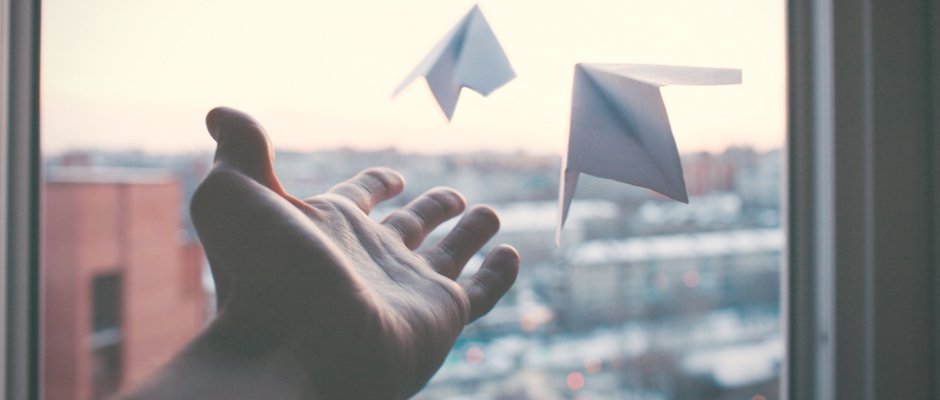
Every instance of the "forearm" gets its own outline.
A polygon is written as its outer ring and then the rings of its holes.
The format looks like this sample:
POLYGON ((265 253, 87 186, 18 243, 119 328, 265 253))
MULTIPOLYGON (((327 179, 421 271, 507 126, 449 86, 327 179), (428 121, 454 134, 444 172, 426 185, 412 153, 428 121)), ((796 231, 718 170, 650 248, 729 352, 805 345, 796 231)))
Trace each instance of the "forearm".
POLYGON ((146 400, 195 398, 204 399, 317 399, 324 398, 317 391, 308 370, 291 350, 274 341, 255 337, 245 332, 233 332, 225 327, 224 321, 217 320, 147 382, 118 398, 127 400, 134 399, 146 400))

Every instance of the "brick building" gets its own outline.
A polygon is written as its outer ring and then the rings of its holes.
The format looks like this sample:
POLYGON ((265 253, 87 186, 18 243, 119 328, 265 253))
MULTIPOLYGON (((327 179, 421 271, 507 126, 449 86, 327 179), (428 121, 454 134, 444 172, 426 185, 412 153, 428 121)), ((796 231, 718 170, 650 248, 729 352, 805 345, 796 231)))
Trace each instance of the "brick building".
POLYGON ((64 168, 49 171, 44 193, 43 338, 43 390, 45 399, 80 400, 103 398, 136 383, 151 373, 201 329, 206 318, 206 301, 201 278, 203 259, 201 248, 195 243, 182 243, 180 210, 182 193, 180 185, 171 175, 153 171, 79 168, 64 168))

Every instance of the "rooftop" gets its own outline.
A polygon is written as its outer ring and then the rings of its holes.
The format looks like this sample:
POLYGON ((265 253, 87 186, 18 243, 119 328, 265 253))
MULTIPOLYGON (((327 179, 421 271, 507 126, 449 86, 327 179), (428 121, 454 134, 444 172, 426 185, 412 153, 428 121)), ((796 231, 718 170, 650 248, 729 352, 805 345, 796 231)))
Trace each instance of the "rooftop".
POLYGON ((567 254, 568 261, 575 264, 595 264, 615 262, 640 262, 652 260, 712 257, 734 254, 762 253, 782 250, 784 243, 784 232, 778 228, 770 229, 752 229, 639 237, 617 240, 602 240, 586 242, 571 249, 567 254))
POLYGON ((175 182, 176 179, 172 172, 164 169, 144 168, 93 167, 52 167, 44 171, 46 183, 61 183, 70 184, 77 183, 100 184, 163 184, 175 182))

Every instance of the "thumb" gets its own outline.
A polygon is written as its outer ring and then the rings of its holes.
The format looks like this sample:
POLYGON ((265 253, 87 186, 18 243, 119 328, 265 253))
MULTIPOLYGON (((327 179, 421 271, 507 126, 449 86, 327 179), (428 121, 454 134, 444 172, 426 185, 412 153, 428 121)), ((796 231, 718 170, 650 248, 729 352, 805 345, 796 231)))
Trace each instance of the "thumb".
POLYGON ((284 196, 284 192, 274 172, 273 166, 274 154, 273 146, 265 130, 257 121, 247 114, 232 108, 224 107, 218 107, 211 110, 206 117, 206 123, 208 131, 217 144, 215 159, 215 168, 230 168, 248 177, 284 196))

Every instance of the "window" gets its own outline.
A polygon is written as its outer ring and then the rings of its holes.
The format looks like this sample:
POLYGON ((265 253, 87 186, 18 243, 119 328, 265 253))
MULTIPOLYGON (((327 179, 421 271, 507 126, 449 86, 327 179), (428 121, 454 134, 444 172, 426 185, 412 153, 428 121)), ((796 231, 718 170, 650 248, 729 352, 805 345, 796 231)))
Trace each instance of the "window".
MULTIPOLYGON (((209 165, 212 142, 202 130, 200 114, 219 103, 243 108, 265 124, 279 150, 276 168, 286 188, 301 197, 320 192, 369 165, 388 165, 401 171, 409 182, 403 200, 438 185, 454 186, 472 203, 489 202, 501 213, 502 233, 495 240, 516 245, 526 263, 514 290, 485 318, 466 329, 444 367, 418 398, 452 398, 458 395, 514 398, 651 396, 697 398, 775 396, 783 353, 778 280, 784 243, 779 219, 784 131, 784 9, 782 1, 733 1, 730 14, 705 1, 681 1, 668 4, 614 1, 586 4, 485 3, 479 4, 520 76, 485 99, 465 89, 452 122, 442 118, 421 80, 390 100, 391 91, 469 7, 424 1, 408 4, 362 1, 337 3, 249 2, 235 6, 209 3, 127 4, 101 0, 90 3, 47 2, 44 6, 43 109, 47 205, 67 187, 85 201, 63 200, 78 215, 95 215, 68 225, 50 207, 48 236, 95 229, 117 260, 179 259, 195 238, 184 211, 187 198, 209 165), (691 205, 674 204, 644 190, 583 176, 560 247, 553 242, 560 160, 564 145, 575 62, 641 62, 744 68, 745 85, 731 87, 671 87, 663 89, 684 164, 691 205), (172 243, 140 245, 134 239, 158 228, 172 243), (732 357, 747 359, 747 368, 721 365, 732 357), (749 346, 768 350, 740 353, 749 346), (705 271, 704 262, 722 265, 705 271)), ((151 279, 149 285, 165 285, 142 302, 181 309, 173 315, 189 315, 196 306, 186 298, 198 273, 151 279)), ((135 271, 157 271, 120 262, 128 297, 136 293, 135 271)), ((146 374, 146 366, 122 362, 122 386, 146 374)), ((135 338, 127 328, 120 356, 133 360, 135 338)), ((196 315, 166 325, 194 334, 196 315)), ((142 311, 129 297, 124 303, 127 325, 142 311)), ((189 336, 181 332, 161 347, 170 353, 189 336)), ((98 252, 102 260, 79 268, 97 269, 109 264, 108 253, 98 252)), ((46 259, 50 280, 58 260, 46 259)), ((198 270, 181 264, 177 270, 198 270)))
MULTIPOLYGON (((790 191, 788 270, 789 367, 787 377, 792 398, 882 398, 890 394, 907 398, 928 398, 937 395, 934 383, 940 381, 940 348, 931 344, 931 332, 940 331, 936 290, 940 275, 929 249, 940 247, 924 226, 935 227, 937 221, 934 191, 940 186, 929 177, 937 168, 930 136, 940 125, 930 107, 940 103, 937 98, 938 54, 938 40, 928 27, 940 25, 940 13, 927 2, 894 3, 872 2, 791 1, 789 5, 791 133, 788 160, 790 191), (852 254, 869 262, 859 275, 852 254), (868 197, 851 196, 856 188, 867 188, 868 197), (868 152, 838 146, 854 142, 868 152), (870 221, 860 230, 851 220, 870 221), (852 235, 864 231, 868 241, 852 235), (891 165, 901 154, 906 162, 891 165), (841 157, 844 152, 865 157, 841 157), (870 289, 857 290, 858 281, 870 289), (866 106, 862 113, 850 106, 866 106)), ((2 1, 2 76, 3 118, 4 172, 2 179, 5 258, 3 263, 8 302, 4 303, 4 393, 11 399, 38 397, 38 300, 38 266, 37 142, 37 64, 38 15, 36 3, 2 1)), ((569 373, 563 381, 572 387, 584 387, 584 373, 569 373)))
POLYGON ((122 338, 118 364, 123 387, 135 384, 161 356, 154 350, 141 357, 142 343, 170 354, 201 327, 213 288, 198 289, 204 258, 187 250, 198 246, 184 205, 211 162, 212 141, 202 131, 201 114, 219 103, 243 108, 264 123, 279 151, 276 168, 286 188, 299 197, 321 192, 367 166, 384 165, 400 170, 409 182, 402 198, 372 212, 377 217, 433 186, 446 185, 460 190, 471 203, 491 203, 501 215, 503 231, 492 242, 516 245, 525 264, 515 288, 487 317, 468 327, 439 373, 417 398, 436 399, 470 396, 517 399, 563 397, 606 398, 640 397, 716 399, 725 396, 776 398, 783 348, 778 285, 784 242, 780 224, 784 129, 784 9, 782 1, 733 0, 734 13, 718 12, 714 2, 680 1, 659 4, 613 0, 588 4, 480 3, 519 76, 486 98, 464 89, 452 121, 444 119, 421 80, 390 100, 391 91, 469 7, 426 1, 402 4, 363 0, 328 4, 285 2, 136 4, 98 0, 87 4, 47 1, 43 7, 43 134, 48 241, 69 237, 78 253, 90 248, 98 260, 80 265, 51 253, 46 258, 47 280, 64 270, 94 270, 119 264, 124 292, 122 338), (691 202, 687 205, 670 202, 648 191, 583 175, 559 248, 554 243, 560 158, 566 138, 574 63, 583 61, 652 63, 743 68, 745 84, 725 87, 664 87, 663 92, 682 156, 691 202), (148 323, 138 313, 155 313, 160 324, 179 327, 159 342, 130 326, 148 323), (148 259, 179 260, 174 266, 155 268, 148 259))
MULTIPOLYGON (((104 274, 94 277, 92 281, 91 300, 92 298, 92 334, 105 333, 111 331, 115 331, 119 335, 121 324, 121 300, 122 296, 121 287, 121 276, 118 274, 104 274)), ((96 343, 105 343, 110 342, 113 340, 92 340, 96 343)), ((92 347, 98 347, 97 344, 92 347)))
POLYGON ((122 300, 123 296, 120 274, 111 273, 93 277, 91 295, 92 314, 91 347, 92 398, 99 399, 115 394, 120 386, 122 368, 121 359, 121 337, 122 333, 121 326, 122 300))

